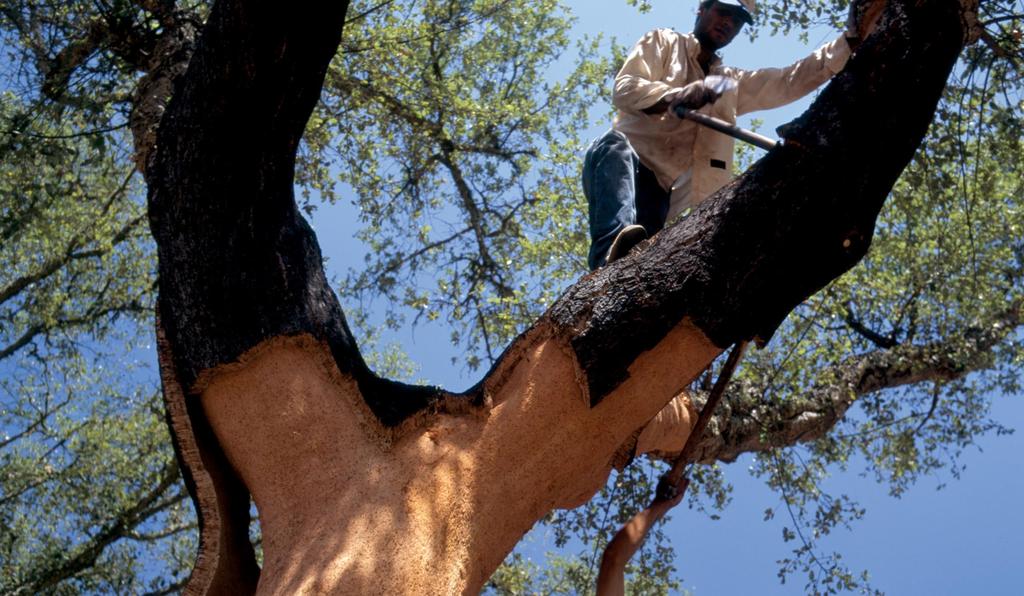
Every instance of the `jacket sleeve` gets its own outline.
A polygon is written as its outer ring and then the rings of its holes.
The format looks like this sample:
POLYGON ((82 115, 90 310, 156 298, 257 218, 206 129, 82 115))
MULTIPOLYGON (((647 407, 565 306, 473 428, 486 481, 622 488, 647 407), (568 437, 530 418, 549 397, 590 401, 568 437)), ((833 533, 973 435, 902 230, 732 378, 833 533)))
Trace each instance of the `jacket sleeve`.
POLYGON ((789 66, 782 68, 768 68, 749 71, 736 69, 733 74, 738 81, 737 114, 743 114, 759 110, 775 108, 793 102, 809 93, 843 69, 850 55, 851 51, 845 36, 841 35, 838 38, 822 46, 803 59, 789 66))
POLYGON ((613 104, 617 109, 627 112, 638 112, 654 105, 666 96, 681 89, 671 86, 662 80, 667 77, 666 66, 672 47, 665 30, 655 30, 648 33, 636 43, 616 76, 613 95, 613 104))

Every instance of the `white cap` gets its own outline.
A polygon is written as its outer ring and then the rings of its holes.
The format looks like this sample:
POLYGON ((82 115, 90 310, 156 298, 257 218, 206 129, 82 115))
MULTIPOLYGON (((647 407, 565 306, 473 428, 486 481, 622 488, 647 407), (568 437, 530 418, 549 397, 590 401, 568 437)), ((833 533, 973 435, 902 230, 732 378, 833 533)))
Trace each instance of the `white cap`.
POLYGON ((753 24, 753 15, 756 9, 755 0, 716 0, 721 4, 732 6, 738 9, 747 24, 753 24))

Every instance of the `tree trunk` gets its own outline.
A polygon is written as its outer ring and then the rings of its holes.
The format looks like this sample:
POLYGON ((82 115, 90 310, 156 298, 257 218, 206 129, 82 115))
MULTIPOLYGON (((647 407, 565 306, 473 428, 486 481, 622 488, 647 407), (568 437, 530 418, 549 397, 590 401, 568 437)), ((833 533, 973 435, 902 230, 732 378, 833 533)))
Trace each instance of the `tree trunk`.
MULTIPOLYGON (((966 34, 957 0, 891 1, 878 29, 804 115, 785 129, 786 141, 678 224, 663 231, 632 255, 581 279, 508 349, 479 385, 464 394, 398 384, 375 376, 365 364, 325 277, 315 236, 296 208, 292 188, 296 147, 340 38, 347 2, 290 4, 233 0, 217 2, 160 126, 148 173, 151 226, 159 249, 161 364, 168 415, 183 469, 202 521, 201 551, 189 592, 246 592, 259 592, 475 593, 525 532, 552 508, 582 504, 604 483, 618 451, 725 348, 743 338, 765 342, 792 308, 856 263, 866 253, 881 204, 923 137, 966 34), (259 509, 265 561, 260 574, 246 540, 249 492, 259 509)), ((676 412, 681 437, 693 421, 688 407, 676 412)))

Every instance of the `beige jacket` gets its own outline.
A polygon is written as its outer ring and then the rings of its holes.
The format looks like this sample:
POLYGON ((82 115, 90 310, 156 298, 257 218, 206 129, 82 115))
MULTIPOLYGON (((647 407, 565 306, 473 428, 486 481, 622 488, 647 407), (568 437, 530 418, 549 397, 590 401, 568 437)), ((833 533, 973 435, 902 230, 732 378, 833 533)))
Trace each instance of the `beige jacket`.
MULTIPOLYGON (((690 83, 703 79, 705 75, 697 60, 701 48, 693 34, 681 34, 668 29, 658 29, 648 33, 635 45, 615 79, 613 102, 618 111, 613 127, 627 137, 644 165, 655 173, 662 187, 673 191, 668 220, 698 203, 730 181, 734 143, 733 138, 665 112, 656 116, 641 112, 690 83)), ((704 106, 699 111, 735 124, 737 115, 785 105, 809 93, 842 69, 851 52, 843 35, 786 68, 768 68, 749 71, 725 66, 717 56, 713 61, 710 74, 728 76, 739 82, 735 89, 724 94, 713 104, 704 106)))

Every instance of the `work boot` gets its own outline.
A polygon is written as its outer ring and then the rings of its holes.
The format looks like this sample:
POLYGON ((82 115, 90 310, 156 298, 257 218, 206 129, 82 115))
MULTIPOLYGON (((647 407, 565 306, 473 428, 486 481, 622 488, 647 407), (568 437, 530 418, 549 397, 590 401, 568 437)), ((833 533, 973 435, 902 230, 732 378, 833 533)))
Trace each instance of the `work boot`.
POLYGON ((617 235, 608 251, 606 259, 606 265, 625 256, 634 247, 640 242, 647 239, 647 232, 643 226, 634 224, 624 227, 617 235))

